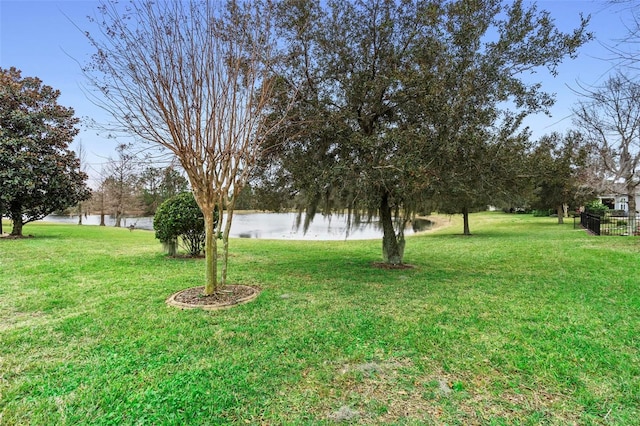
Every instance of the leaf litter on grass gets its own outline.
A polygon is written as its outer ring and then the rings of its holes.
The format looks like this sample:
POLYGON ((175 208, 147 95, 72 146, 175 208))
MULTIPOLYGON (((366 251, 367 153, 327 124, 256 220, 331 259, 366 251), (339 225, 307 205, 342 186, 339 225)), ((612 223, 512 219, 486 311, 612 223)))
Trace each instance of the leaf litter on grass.
POLYGON ((438 424, 461 421, 466 424, 477 425, 498 420, 511 423, 527 418, 533 421, 542 421, 552 424, 577 424, 581 421, 575 414, 575 407, 567 407, 569 396, 549 391, 542 386, 534 389, 526 386, 503 386, 499 391, 495 391, 495 383, 506 379, 500 373, 481 375, 457 374, 440 370, 423 373, 410 359, 393 358, 356 364, 344 364, 336 368, 327 397, 323 403, 324 418, 335 423, 377 424, 401 423, 418 424, 438 424))

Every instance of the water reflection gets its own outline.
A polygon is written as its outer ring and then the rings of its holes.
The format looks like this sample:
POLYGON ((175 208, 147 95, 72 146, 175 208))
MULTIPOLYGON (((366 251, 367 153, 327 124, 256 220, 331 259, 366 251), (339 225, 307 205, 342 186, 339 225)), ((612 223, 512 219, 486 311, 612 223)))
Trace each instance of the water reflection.
MULTIPOLYGON (((346 216, 328 216, 316 215, 305 234, 302 229, 295 226, 297 217, 297 213, 256 213, 240 214, 236 213, 233 219, 230 236, 236 238, 282 239, 301 240, 350 240, 377 239, 382 237, 382 231, 377 221, 366 223, 354 224, 348 229, 346 216)), ((134 226, 139 229, 153 230, 153 217, 127 217, 122 220, 122 227, 134 226)), ((433 223, 425 219, 415 219, 405 231, 406 235, 429 229, 433 223)), ((45 221, 64 223, 78 224, 78 216, 63 216, 51 215, 46 217, 45 221)), ((100 225, 100 215, 89 215, 83 218, 83 225, 100 225)), ((105 216, 105 226, 113 226, 115 222, 115 217, 105 216)), ((301 221, 304 222, 304 215, 301 221)))
MULTIPOLYGON (((123 217, 120 225, 124 228, 132 225, 136 228, 141 229, 153 230, 153 217, 123 217)), ((42 220, 45 221, 70 224, 78 224, 78 215, 49 215, 42 220)), ((85 225, 100 225, 100 215, 84 215, 81 222, 85 225)), ((111 227, 115 225, 115 217, 111 216, 105 215, 104 219, 105 221, 105 225, 111 227)))

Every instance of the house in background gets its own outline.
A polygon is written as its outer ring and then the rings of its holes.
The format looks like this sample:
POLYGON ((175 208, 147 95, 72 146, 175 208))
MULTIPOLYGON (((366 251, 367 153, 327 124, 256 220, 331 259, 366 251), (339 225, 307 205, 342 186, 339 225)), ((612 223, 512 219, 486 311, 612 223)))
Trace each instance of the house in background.
MULTIPOLYGON (((610 193, 601 194, 598 198, 602 204, 606 206, 611 210, 623 211, 628 214, 628 195, 624 193, 624 188, 620 187, 618 188, 614 188, 610 193)), ((640 209, 640 194, 635 194, 636 202, 636 209, 640 209)))

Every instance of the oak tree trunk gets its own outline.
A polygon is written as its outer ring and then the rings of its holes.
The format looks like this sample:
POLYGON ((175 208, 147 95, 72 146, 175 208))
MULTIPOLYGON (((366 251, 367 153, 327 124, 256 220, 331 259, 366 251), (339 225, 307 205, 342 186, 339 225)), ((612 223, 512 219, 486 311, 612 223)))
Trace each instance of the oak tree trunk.
POLYGON ((463 219, 463 235, 469 236, 471 235, 470 231, 469 220, 469 211, 467 207, 463 207, 462 211, 463 219))
POLYGON ((563 219, 564 215, 564 208, 563 204, 559 204, 557 207, 557 210, 558 224, 562 224, 564 223, 563 219))
POLYGON ((23 236, 23 224, 22 219, 18 219, 20 220, 13 221, 13 227, 12 231, 10 235, 13 236, 23 236))
POLYGON ((403 230, 400 230, 398 234, 396 235, 393 224, 393 220, 391 206, 389 205, 388 194, 385 193, 382 198, 380 206, 380 220, 383 230, 383 258, 386 263, 397 265, 402 264, 403 259, 405 242, 403 230))

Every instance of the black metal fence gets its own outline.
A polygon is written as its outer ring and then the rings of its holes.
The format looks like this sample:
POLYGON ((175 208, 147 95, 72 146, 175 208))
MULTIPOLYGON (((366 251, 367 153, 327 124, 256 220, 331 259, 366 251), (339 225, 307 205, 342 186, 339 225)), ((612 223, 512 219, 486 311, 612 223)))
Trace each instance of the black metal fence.
POLYGON ((580 216, 580 222, 581 226, 596 235, 600 235, 601 216, 600 215, 584 212, 582 212, 580 216))
POLYGON ((630 235, 640 236, 640 216, 632 217, 627 216, 622 213, 617 211, 602 214, 585 212, 581 213, 580 222, 582 227, 597 235, 617 235, 619 236, 630 235))

